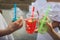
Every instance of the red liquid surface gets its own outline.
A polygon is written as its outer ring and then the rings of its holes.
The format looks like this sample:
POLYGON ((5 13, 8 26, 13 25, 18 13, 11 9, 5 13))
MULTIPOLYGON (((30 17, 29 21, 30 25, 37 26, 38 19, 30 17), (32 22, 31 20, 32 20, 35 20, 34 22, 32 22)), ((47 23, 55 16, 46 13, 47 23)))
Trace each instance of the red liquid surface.
POLYGON ((32 22, 32 19, 27 19, 26 22, 26 29, 27 33, 32 34, 33 34, 35 29, 36 29, 36 26, 37 20, 33 20, 32 22))

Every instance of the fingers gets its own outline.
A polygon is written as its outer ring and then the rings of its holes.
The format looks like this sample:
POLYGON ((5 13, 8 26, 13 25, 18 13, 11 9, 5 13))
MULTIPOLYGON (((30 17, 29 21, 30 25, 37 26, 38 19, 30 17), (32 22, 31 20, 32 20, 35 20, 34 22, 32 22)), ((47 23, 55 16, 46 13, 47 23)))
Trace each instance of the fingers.
POLYGON ((21 18, 13 23, 20 24, 22 21, 23 23, 23 17, 19 17, 21 18))
POLYGON ((47 25, 51 27, 52 27, 52 24, 47 22, 46 23, 47 25))
POLYGON ((38 33, 38 28, 37 28, 33 31, 36 33, 38 33))
POLYGON ((46 16, 47 20, 49 20, 48 16, 47 18, 46 16))
POLYGON ((51 23, 46 22, 46 24, 48 27, 48 29, 52 31, 53 29, 53 27, 51 23))
POLYGON ((21 22, 18 27, 21 28, 23 26, 23 22, 21 22))
POLYGON ((18 23, 22 22, 23 21, 23 17, 21 16, 19 20, 15 21, 18 23))

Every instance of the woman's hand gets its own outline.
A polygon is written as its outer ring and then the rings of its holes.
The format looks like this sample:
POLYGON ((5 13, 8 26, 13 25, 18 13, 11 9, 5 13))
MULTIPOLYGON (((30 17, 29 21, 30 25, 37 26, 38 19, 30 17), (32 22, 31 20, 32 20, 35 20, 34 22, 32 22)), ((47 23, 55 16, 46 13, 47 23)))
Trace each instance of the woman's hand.
POLYGON ((56 22, 52 23, 46 22, 46 24, 48 27, 48 33, 51 35, 54 40, 60 40, 60 35, 57 34, 59 33, 55 32, 54 28, 59 25, 57 24, 59 23, 54 23, 56 22))
POLYGON ((52 32, 54 30, 52 24, 53 23, 50 23, 46 22, 46 24, 48 28, 48 33, 52 32))
POLYGON ((9 28, 12 30, 16 30, 20 29, 23 25, 23 20, 22 22, 23 18, 21 16, 20 19, 14 22, 12 22, 12 23, 8 25, 8 29, 9 28))
POLYGON ((22 19, 23 21, 22 16, 20 19, 14 22, 11 23, 11 25, 10 23, 6 29, 1 29, 0 32, 0 37, 3 36, 8 35, 19 29, 23 26, 23 22, 22 19))
POLYGON ((60 40, 60 35, 56 32, 55 31, 53 26, 51 25, 53 24, 47 23, 48 29, 48 33, 51 35, 54 40, 60 40))

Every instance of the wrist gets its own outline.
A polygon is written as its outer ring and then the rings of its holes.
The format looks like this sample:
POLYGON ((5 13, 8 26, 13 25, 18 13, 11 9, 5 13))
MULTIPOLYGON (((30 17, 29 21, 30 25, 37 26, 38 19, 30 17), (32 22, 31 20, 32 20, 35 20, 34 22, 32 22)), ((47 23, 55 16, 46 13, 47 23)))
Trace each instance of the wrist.
POLYGON ((17 27, 12 23, 13 24, 11 24, 6 28, 11 32, 13 32, 17 30, 19 28, 17 27))

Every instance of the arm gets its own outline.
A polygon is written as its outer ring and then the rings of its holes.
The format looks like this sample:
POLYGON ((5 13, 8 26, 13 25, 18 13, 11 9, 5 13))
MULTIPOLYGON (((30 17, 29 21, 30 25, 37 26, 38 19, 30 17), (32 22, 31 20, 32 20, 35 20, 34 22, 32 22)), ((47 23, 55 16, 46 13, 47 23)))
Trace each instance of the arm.
POLYGON ((57 34, 59 33, 57 33, 53 30, 50 32, 49 33, 52 37, 54 40, 60 40, 60 35, 57 34))
POLYGON ((23 26, 22 20, 20 20, 22 19, 18 20, 10 24, 9 24, 7 28, 3 30, 0 30, 0 37, 3 36, 8 35, 12 33, 17 30, 23 26))
POLYGON ((54 40, 60 40, 60 35, 57 35, 59 34, 55 32, 51 24, 48 23, 47 26, 48 24, 49 28, 48 32, 52 37, 54 40))
POLYGON ((48 33, 51 35, 54 40, 60 40, 60 37, 54 30, 48 33))

